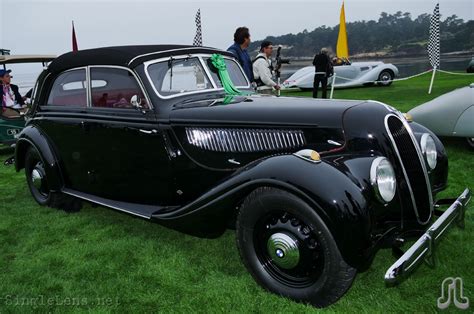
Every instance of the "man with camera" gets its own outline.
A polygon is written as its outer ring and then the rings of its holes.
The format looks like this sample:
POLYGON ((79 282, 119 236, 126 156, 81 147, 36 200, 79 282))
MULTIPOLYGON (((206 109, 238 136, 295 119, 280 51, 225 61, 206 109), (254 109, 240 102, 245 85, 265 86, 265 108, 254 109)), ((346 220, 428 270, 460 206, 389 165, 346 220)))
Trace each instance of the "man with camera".
POLYGON ((254 79, 257 85, 257 92, 264 94, 273 94, 273 89, 280 90, 280 86, 273 79, 273 68, 271 58, 273 51, 273 44, 269 41, 264 40, 261 45, 260 52, 257 56, 253 61, 253 73, 254 79))

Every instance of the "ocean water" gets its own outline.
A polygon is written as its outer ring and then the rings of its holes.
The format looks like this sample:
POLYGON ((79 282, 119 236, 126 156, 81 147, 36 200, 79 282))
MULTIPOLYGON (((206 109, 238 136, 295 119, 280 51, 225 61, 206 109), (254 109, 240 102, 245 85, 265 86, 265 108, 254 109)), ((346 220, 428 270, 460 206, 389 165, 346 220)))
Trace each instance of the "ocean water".
MULTIPOLYGON (((12 70, 12 83, 18 85, 20 88, 20 92, 22 95, 28 92, 34 85, 38 76, 41 72, 43 68, 41 64, 23 64, 19 65, 15 65, 7 66, 7 68, 12 70)), ((426 57, 419 57, 415 58, 402 58, 382 59, 386 63, 392 63, 397 66, 400 72, 399 78, 406 77, 423 72, 431 68, 426 57)), ((471 56, 442 56, 441 63, 441 69, 448 71, 465 71, 471 59, 471 56)), ((291 64, 282 66, 282 74, 281 81, 283 81, 301 68, 307 66, 311 65, 311 61, 309 60, 291 62, 291 64)), ((372 61, 369 59, 365 60, 356 60, 359 61, 372 61)))

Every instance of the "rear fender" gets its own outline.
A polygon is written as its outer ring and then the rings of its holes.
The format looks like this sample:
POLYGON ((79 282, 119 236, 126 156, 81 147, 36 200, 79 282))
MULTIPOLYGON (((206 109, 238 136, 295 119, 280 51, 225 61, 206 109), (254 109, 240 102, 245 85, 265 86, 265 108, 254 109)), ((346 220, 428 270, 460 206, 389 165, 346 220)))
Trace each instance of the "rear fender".
POLYGON ((47 177, 48 177, 48 184, 51 191, 55 192, 61 190, 63 186, 61 177, 61 173, 59 163, 50 145, 46 136, 35 126, 26 126, 20 134, 15 149, 15 167, 16 171, 19 171, 25 167, 25 159, 28 148, 33 147, 38 151, 43 161, 47 177))

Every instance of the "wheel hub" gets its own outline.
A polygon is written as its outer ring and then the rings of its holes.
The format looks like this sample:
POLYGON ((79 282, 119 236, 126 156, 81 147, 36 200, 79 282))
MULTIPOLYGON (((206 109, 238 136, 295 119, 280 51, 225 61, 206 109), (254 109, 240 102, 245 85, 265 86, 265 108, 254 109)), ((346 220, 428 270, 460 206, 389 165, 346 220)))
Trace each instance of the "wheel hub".
POLYGON ((279 232, 272 234, 268 240, 267 245, 267 250, 274 263, 280 267, 286 269, 291 269, 297 266, 299 262, 300 258, 300 254, 297 240, 288 234, 279 232))
POLYGON ((36 168, 35 167, 32 171, 31 175, 31 179, 34 187, 39 191, 43 190, 42 189, 43 175, 40 169, 36 168))

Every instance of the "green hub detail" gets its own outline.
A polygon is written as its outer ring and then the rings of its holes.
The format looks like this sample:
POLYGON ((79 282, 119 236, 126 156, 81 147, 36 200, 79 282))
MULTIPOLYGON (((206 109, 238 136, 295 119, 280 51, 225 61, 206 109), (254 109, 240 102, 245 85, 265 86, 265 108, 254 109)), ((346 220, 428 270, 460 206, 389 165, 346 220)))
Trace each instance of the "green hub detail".
POLYGON ((300 258, 300 254, 298 245, 297 240, 285 233, 274 233, 269 237, 267 244, 267 251, 270 256, 275 264, 280 267, 284 269, 291 269, 297 266, 299 262, 300 258))

